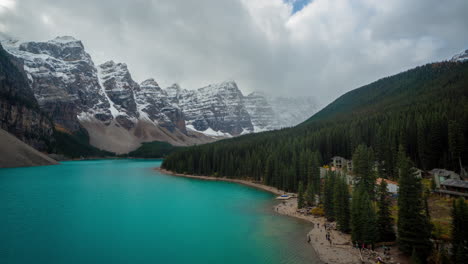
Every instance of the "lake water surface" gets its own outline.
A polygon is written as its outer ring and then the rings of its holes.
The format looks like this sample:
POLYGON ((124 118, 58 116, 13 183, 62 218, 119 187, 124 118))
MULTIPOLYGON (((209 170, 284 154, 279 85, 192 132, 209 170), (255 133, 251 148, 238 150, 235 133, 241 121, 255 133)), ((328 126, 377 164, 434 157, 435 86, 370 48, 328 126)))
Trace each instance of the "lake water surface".
POLYGON ((312 227, 305 222, 276 214, 272 209, 274 202, 272 194, 232 183, 205 181, 163 175, 153 169, 161 164, 160 160, 98 160, 64 162, 60 165, 52 166, 6 169, 0 169, 0 263, 16 264, 25 263, 205 263, 320 263, 306 241, 306 233, 312 227))

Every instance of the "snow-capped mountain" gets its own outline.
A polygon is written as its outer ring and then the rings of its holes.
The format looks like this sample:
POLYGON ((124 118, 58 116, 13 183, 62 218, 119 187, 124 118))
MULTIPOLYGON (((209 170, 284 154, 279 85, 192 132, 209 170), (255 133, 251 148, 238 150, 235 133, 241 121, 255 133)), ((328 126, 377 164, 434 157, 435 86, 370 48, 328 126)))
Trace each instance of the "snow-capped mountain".
POLYGON ((6 43, 5 49, 15 56, 22 59, 35 96, 41 108, 53 118, 54 122, 70 131, 78 131, 80 126, 77 114, 91 110, 98 111, 102 119, 107 119, 110 114, 109 110, 109 105, 101 89, 98 81, 96 68, 90 56, 84 50, 83 44, 78 40, 71 37, 58 37, 47 42, 26 42, 21 44, 13 43, 6 43))
POLYGON ((210 129, 235 136, 245 133, 249 133, 253 132, 253 127, 250 116, 245 107, 244 102, 244 97, 234 81, 228 81, 217 84, 213 84, 196 90, 183 90, 177 84, 167 88, 169 99, 172 104, 176 105, 184 112, 186 123, 188 127, 197 131, 205 131, 210 129))
POLYGON ((245 97, 247 109, 251 116, 254 127, 254 131, 257 132, 283 128, 294 126, 306 120, 316 112, 318 107, 317 103, 313 97, 274 97, 268 96, 262 93, 254 92, 245 97))
POLYGON ((183 112, 177 107, 169 102, 167 92, 160 88, 157 82, 153 78, 145 80, 141 83, 135 94, 138 111, 140 114, 140 118, 144 119, 148 119, 171 131, 177 129, 185 133, 186 133, 185 120, 183 112))
POLYGON ((315 99, 316 98, 304 96, 302 97, 267 97, 267 101, 271 106, 274 112, 275 120, 278 125, 276 128, 291 127, 303 122, 313 115, 318 109, 318 105, 315 99))
POLYGON ((65 36, 44 42, 26 42, 21 44, 11 41, 3 42, 7 51, 22 61, 33 91, 41 109, 51 116, 55 124, 72 133, 85 129, 89 135, 91 144, 99 148, 119 153, 128 152, 138 147, 142 142, 158 140, 168 142, 175 145, 186 145, 206 143, 221 138, 280 128, 297 124, 305 120, 315 112, 315 103, 309 99, 271 98, 255 92, 245 97, 233 80, 211 85, 194 90, 182 89, 177 83, 163 90, 154 79, 148 79, 139 84, 134 81, 126 64, 109 61, 97 66, 86 51, 82 42, 72 37, 65 36))
POLYGON ((252 123, 254 127, 255 132, 265 131, 279 128, 281 127, 278 121, 274 110, 264 94, 256 92, 253 92, 244 98, 245 105, 248 112, 250 114, 252 123))
POLYGON ((154 92, 150 83, 144 82, 142 87, 132 79, 130 72, 125 64, 111 61, 102 64, 96 67, 89 54, 86 53, 82 42, 71 37, 59 37, 46 42, 28 42, 20 44, 10 41, 5 43, 5 47, 8 52, 23 61, 32 89, 41 109, 51 116, 55 124, 72 133, 85 129, 89 135, 91 144, 99 148, 120 153, 125 153, 138 147, 142 142, 158 140, 165 141, 175 145, 186 145, 206 143, 215 139, 199 134, 190 133, 185 130, 185 121, 181 112, 165 100, 162 104, 157 105, 157 97, 149 96, 159 92, 156 88, 154 92))
POLYGON ((460 53, 453 56, 450 61, 454 62, 458 61, 459 62, 467 61, 468 59, 468 49, 460 53))

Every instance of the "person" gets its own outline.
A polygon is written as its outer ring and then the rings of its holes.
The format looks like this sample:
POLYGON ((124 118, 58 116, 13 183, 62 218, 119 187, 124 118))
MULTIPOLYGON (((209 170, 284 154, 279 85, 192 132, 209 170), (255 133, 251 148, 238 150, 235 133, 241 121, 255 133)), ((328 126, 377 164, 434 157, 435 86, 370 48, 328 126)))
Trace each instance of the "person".
POLYGON ((308 235, 308 242, 310 245, 311 240, 310 235, 308 235))
POLYGON ((378 256, 377 260, 377 264, 382 264, 383 262, 382 258, 379 256, 378 256))

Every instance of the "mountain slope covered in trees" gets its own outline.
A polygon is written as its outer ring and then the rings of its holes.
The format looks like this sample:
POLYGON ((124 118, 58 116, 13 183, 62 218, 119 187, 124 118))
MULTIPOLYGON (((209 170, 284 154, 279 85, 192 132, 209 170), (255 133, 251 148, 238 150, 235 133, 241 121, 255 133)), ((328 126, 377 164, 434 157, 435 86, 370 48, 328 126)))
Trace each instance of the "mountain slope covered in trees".
POLYGON ((288 191, 296 191, 300 182, 306 183, 313 170, 313 163, 327 163, 333 155, 337 155, 350 158, 357 145, 363 144, 373 148, 380 175, 390 178, 396 178, 396 167, 399 144, 403 146, 406 153, 417 166, 423 169, 442 167, 459 170, 459 163, 468 164, 468 154, 464 144, 468 138, 468 62, 442 62, 429 64, 380 80, 347 93, 329 105, 302 124, 293 128, 244 136, 205 145, 183 148, 171 154, 163 163, 164 168, 182 173, 186 173, 232 177, 248 177, 288 191))

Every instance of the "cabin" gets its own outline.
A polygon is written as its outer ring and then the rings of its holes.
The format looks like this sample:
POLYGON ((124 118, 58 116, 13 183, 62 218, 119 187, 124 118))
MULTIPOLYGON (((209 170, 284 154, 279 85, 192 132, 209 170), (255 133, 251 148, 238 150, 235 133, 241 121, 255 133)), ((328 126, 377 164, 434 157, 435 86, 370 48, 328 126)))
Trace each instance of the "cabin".
POLYGON ((443 169, 437 169, 437 168, 430 171, 429 172, 430 175, 432 176, 437 189, 440 188, 441 188, 441 183, 442 183, 447 180, 451 179, 456 180, 461 180, 460 175, 459 175, 453 171, 451 171, 443 169))
POLYGON ((331 158, 331 163, 332 167, 339 168, 337 169, 342 169, 346 167, 348 171, 352 171, 353 167, 352 166, 352 160, 348 160, 342 157, 338 156, 335 156, 331 158))
POLYGON ((435 191, 439 193, 444 194, 457 197, 468 197, 468 181, 466 181, 458 179, 447 179, 440 184, 441 188, 435 191))
POLYGON ((396 195, 398 193, 399 187, 397 182, 382 178, 377 178, 376 180, 376 184, 379 185, 384 181, 387 183, 387 189, 392 195, 396 195))
POLYGON ((339 174, 344 175, 346 182, 349 185, 354 185, 356 182, 356 180, 354 176, 346 172, 343 172, 343 170, 337 169, 338 168, 331 166, 333 167, 320 167, 320 178, 323 179, 324 179, 328 170, 333 171, 337 171, 339 174))

